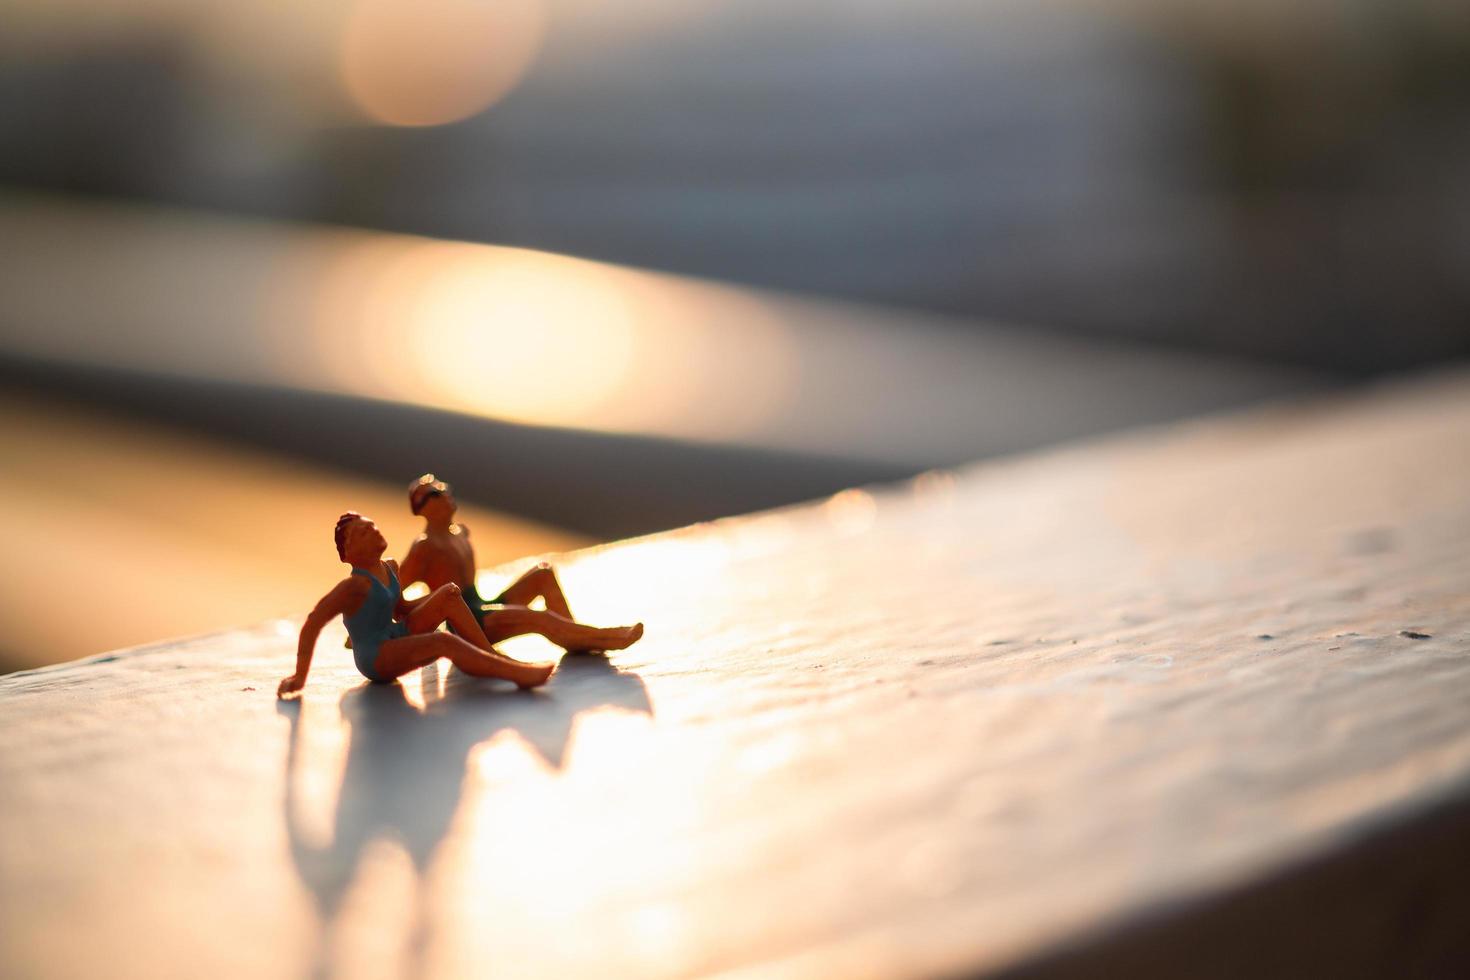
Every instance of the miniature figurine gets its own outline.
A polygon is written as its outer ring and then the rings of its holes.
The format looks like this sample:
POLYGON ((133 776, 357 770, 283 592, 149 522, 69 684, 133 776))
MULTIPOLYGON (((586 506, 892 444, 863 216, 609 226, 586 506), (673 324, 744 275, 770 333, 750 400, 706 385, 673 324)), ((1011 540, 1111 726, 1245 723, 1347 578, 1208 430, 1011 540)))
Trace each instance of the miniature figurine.
POLYGON ((451 522, 458 508, 450 486, 427 473, 409 486, 410 510, 425 519, 425 531, 414 541, 402 563, 402 580, 406 585, 421 580, 434 590, 451 584, 458 586, 465 601, 492 643, 527 633, 537 634, 570 651, 625 649, 643 636, 643 623, 620 627, 598 628, 576 622, 552 566, 541 562, 488 602, 481 597, 475 584, 476 564, 468 527, 451 522), (539 597, 545 601, 546 610, 532 609, 529 604, 539 597))
POLYGON ((389 682, 408 672, 446 658, 468 675, 510 680, 523 689, 539 686, 547 682, 556 665, 549 663, 528 663, 509 658, 495 650, 466 604, 457 585, 448 582, 417 601, 403 600, 396 562, 382 558, 388 544, 374 523, 356 512, 346 512, 338 519, 334 534, 339 559, 353 567, 351 573, 322 598, 308 616, 299 635, 296 672, 279 683, 278 696, 283 698, 304 688, 319 632, 333 616, 341 615, 348 631, 357 668, 371 682, 389 682), (436 631, 446 621, 454 627, 454 633, 436 631))

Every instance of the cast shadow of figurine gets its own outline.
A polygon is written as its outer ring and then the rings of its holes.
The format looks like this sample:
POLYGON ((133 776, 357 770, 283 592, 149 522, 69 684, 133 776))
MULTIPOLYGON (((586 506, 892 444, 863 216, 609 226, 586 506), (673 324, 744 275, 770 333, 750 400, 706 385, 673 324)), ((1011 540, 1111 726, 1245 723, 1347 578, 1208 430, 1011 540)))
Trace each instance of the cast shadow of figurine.
POLYGON ((314 974, 322 977, 332 973, 331 932, 369 844, 384 839, 398 842, 412 859, 418 893, 414 909, 405 909, 404 921, 411 924, 408 939, 410 975, 416 974, 428 939, 424 877, 460 805, 469 752, 504 730, 516 732, 554 767, 561 769, 574 720, 583 711, 609 706, 651 715, 646 689, 638 674, 618 670, 602 655, 566 656, 549 685, 537 691, 521 691, 451 671, 441 693, 437 664, 423 670, 424 708, 410 703, 401 684, 363 684, 345 693, 340 703, 351 732, 329 844, 317 847, 303 835, 296 788, 301 760, 301 701, 278 701, 278 710, 290 719, 290 739, 285 780, 285 818, 293 863, 316 902, 322 940, 314 974))

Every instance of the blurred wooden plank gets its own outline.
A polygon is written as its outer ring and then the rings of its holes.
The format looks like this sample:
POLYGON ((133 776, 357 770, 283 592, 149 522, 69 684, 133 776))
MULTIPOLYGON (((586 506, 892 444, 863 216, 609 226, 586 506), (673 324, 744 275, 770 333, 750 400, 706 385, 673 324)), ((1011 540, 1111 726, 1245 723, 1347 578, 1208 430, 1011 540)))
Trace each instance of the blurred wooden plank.
POLYGON ((462 486, 509 510, 604 537, 619 537, 820 496, 853 484, 904 478, 916 471, 1308 390, 1325 382, 1319 374, 1267 364, 1053 335, 1036 329, 820 301, 527 250, 322 226, 251 220, 196 212, 0 192, 0 384, 16 375, 160 417, 185 416, 197 427, 331 462, 380 479, 401 457, 433 456, 427 467, 454 467, 462 486), (361 453, 358 437, 369 418, 380 452, 361 453), (516 461, 516 479, 505 479, 507 459, 516 461))
POLYGON ((1463 861, 1470 827, 1470 378, 1462 373, 1356 399, 1181 426, 917 480, 914 484, 607 546, 569 558, 564 577, 575 608, 590 620, 645 619, 646 640, 611 661, 571 657, 545 691, 525 695, 429 670, 400 687, 364 687, 329 632, 303 704, 278 708, 270 685, 290 667, 295 620, 0 679, 0 966, 13 975, 216 976, 921 976, 1013 970, 1051 976, 1114 963, 1170 977, 1305 972, 1341 976, 1464 967, 1470 960, 1463 861))
MULTIPOLYGON (((331 544, 331 528, 342 509, 357 509, 378 518, 395 549, 404 550, 421 523, 407 511, 405 487, 418 471, 402 470, 402 487, 348 475, 328 468, 185 434, 167 427, 125 420, 57 400, 6 391, 0 400, 0 531, 11 559, 0 577, 0 671, 53 663, 165 637, 220 630, 303 610, 342 575, 331 544)), ((469 505, 464 510, 483 561, 489 565, 525 554, 587 545, 586 537, 469 505)))

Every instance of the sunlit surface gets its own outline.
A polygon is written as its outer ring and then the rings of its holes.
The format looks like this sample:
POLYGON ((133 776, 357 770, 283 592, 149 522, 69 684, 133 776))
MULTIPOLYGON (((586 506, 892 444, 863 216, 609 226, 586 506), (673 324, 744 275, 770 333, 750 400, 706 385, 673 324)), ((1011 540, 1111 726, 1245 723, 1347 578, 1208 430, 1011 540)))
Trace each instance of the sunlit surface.
MULTIPOLYGON (((541 937, 598 910, 612 881, 634 886, 647 874, 676 871, 682 852, 654 845, 641 820, 612 815, 605 802, 621 783, 636 779, 658 745, 652 707, 642 678, 596 656, 567 659, 547 697, 518 695, 431 667, 389 687, 354 684, 335 701, 310 694, 303 704, 282 709, 292 718, 286 806, 287 828, 301 881, 313 897, 322 939, 314 957, 340 974, 375 977, 418 973, 413 960, 449 929, 493 935, 497 959, 532 955, 541 937), (608 839, 622 840, 626 845, 608 854, 608 839), (322 873, 328 863, 340 866, 336 874, 322 873)), ((687 824, 701 816, 688 787, 675 786, 657 800, 645 790, 640 801, 661 819, 687 824)), ((562 962, 598 955, 593 934, 572 930, 551 957, 562 962)), ((637 936, 635 948, 654 959, 670 951, 657 933, 637 936)), ((433 963, 435 969, 480 973, 485 963, 433 963)))
POLYGON ((351 13, 343 41, 342 72, 345 86, 359 107, 374 120, 395 125, 423 126, 452 122, 481 111, 505 93, 519 80, 534 58, 543 32, 545 13, 541 0, 415 0, 359 0, 351 13))
POLYGON ((827 501, 824 507, 828 520, 838 532, 847 535, 859 534, 871 527, 876 515, 876 504, 871 494, 863 490, 854 488, 839 492, 827 501))
POLYGON ((679 978, 737 972, 798 978, 982 975, 1124 924, 1199 910, 1194 898, 1230 894, 1264 874, 1353 843, 1365 825, 1465 795, 1470 513, 1463 490, 1470 467, 1470 395, 1458 377, 1369 403, 1190 425, 977 468, 561 556, 558 563, 574 612, 592 622, 646 621, 644 640, 611 656, 567 655, 546 687, 529 693, 434 666, 391 686, 364 683, 331 623, 302 699, 279 705, 267 687, 290 666, 296 619, 0 680, 0 919, 9 927, 0 962, 6 976, 414 978, 517 977, 679 978))

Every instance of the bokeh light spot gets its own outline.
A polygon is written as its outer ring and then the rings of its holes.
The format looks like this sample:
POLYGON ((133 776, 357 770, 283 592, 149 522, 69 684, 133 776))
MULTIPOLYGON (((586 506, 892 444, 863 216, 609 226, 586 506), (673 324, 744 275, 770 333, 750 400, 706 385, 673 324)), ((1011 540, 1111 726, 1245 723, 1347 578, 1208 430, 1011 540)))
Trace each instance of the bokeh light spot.
POLYGON ((490 107, 518 83, 539 53, 545 26, 545 12, 540 0, 363 0, 352 13, 342 40, 341 79, 353 102, 373 121, 400 126, 428 126, 458 121, 490 107))

